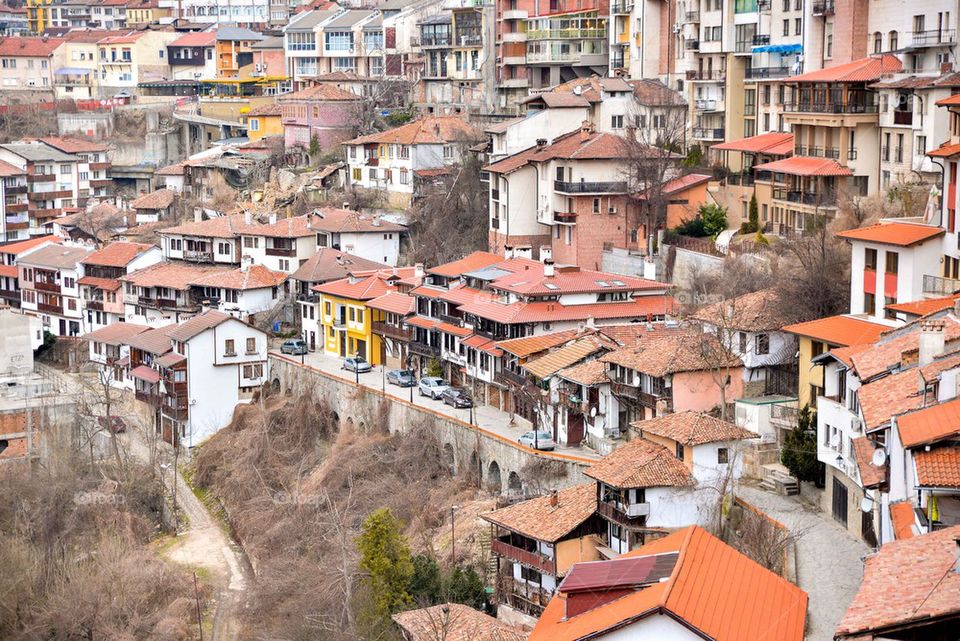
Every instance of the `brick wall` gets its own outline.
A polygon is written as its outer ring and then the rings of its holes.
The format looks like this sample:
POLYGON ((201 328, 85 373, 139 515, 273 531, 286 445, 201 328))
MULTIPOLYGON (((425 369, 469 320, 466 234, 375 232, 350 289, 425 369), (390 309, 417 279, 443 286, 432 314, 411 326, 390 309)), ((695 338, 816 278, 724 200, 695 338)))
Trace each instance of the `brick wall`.
POLYGON ((617 247, 627 247, 630 243, 630 231, 628 227, 627 216, 628 206, 626 196, 582 196, 573 199, 574 210, 577 214, 576 224, 572 226, 570 244, 567 245, 566 226, 560 226, 560 238, 556 238, 556 233, 551 240, 554 261, 560 264, 576 264, 586 269, 600 269, 604 244, 609 243, 617 247), (594 212, 594 198, 599 199, 599 212, 594 212), (616 208, 617 214, 609 214, 610 207, 616 208))

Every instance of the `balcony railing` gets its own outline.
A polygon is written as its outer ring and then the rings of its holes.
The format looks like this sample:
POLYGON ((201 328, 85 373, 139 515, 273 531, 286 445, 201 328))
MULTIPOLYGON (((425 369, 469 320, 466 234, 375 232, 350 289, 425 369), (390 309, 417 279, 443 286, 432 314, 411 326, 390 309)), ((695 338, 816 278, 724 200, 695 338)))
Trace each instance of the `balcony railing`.
POLYGON ((411 341, 413 336, 413 330, 409 329, 404 329, 395 325, 389 324, 383 321, 374 321, 372 324, 372 332, 379 335, 407 342, 411 341))
POLYGON ((526 384, 526 378, 510 369, 502 369, 496 374, 496 379, 503 384, 517 386, 521 387, 526 384))
POLYGON ((696 110, 709 112, 716 111, 723 111, 723 101, 714 99, 698 99, 695 103, 696 110))
POLYGON ((791 113, 819 113, 842 114, 869 114, 878 112, 878 104, 867 102, 850 102, 846 103, 840 102, 804 102, 794 103, 784 103, 784 111, 791 113))
POLYGON ((811 206, 830 207, 836 206, 837 201, 837 197, 836 193, 827 191, 811 192, 781 188, 775 188, 773 191, 773 199, 811 206))
POLYGON ((213 258, 213 251, 189 250, 183 250, 183 259, 185 260, 203 262, 212 262, 213 258))
POLYGON ((608 36, 606 29, 590 28, 570 28, 563 29, 528 30, 526 34, 527 40, 571 39, 604 39, 608 36))
POLYGON ((686 73, 686 80, 707 81, 725 81, 726 72, 722 70, 717 70, 710 69, 706 70, 688 70, 686 73))
POLYGON ((515 561, 549 575, 556 576, 556 565, 554 560, 532 551, 529 551, 510 544, 500 539, 493 539, 491 542, 491 551, 495 554, 515 561))
POLYGON ((700 23, 700 11, 687 11, 685 16, 686 18, 686 22, 691 23, 700 23))
POLYGON ((38 311, 57 314, 62 314, 63 310, 62 306, 43 303, 38 302, 37 307, 38 311))
POLYGON ((735 173, 727 176, 725 180, 727 185, 746 186, 753 186, 755 182, 754 176, 750 174, 739 174, 735 173))
POLYGON ((162 399, 160 395, 139 390, 135 390, 135 396, 136 400, 147 403, 152 406, 156 407, 161 405, 162 399))
POLYGON ((952 295, 960 290, 960 280, 932 275, 923 275, 923 294, 952 295))
POLYGON ((633 0, 615 0, 611 5, 611 9, 612 13, 617 14, 628 14, 632 11, 634 4, 633 0))
POLYGON ((554 221, 562 223, 567 223, 572 224, 576 223, 577 218, 577 214, 574 212, 566 212, 554 211, 553 214, 554 221))
POLYGON ((292 257, 296 256, 296 248, 287 248, 269 247, 265 249, 265 254, 269 256, 273 256, 292 257))
POLYGON ((634 516, 630 516, 614 504, 601 501, 597 503, 597 512, 606 519, 628 528, 639 528, 644 527, 646 520, 646 514, 634 516))
POLYGON ((685 42, 685 49, 689 51, 699 51, 700 47, 700 43, 699 40, 690 39, 685 42))
POLYGON ((757 46, 767 45, 770 44, 770 34, 755 34, 752 39, 752 45, 757 46))
POLYGON ((812 6, 812 14, 815 16, 823 16, 834 15, 835 11, 835 4, 834 0, 816 0, 812 6))
POLYGON ((954 44, 956 41, 956 31, 953 29, 936 29, 934 30, 929 30, 913 32, 911 42, 913 46, 932 46, 944 44, 954 44))
POLYGON ((724 128, 708 128, 698 127, 693 129, 692 138, 706 140, 722 140, 724 137, 724 128))
POLYGON ((449 35, 447 36, 425 36, 421 37, 421 47, 432 47, 449 46, 451 43, 451 39, 449 35))
POLYGON ((413 354, 430 358, 439 358, 441 352, 440 348, 422 343, 418 342, 409 342, 409 351, 413 354))
POLYGON ((58 293, 61 292, 61 286, 59 283, 42 281, 35 281, 34 286, 35 289, 41 291, 58 293))
POLYGON ((796 154, 801 156, 822 157, 824 158, 839 159, 841 154, 839 148, 834 147, 809 146, 799 145, 796 148, 796 154))
POLYGON ((893 119, 895 125, 906 125, 908 126, 913 124, 913 111, 905 111, 895 110, 893 119))
POLYGON ((627 190, 627 184, 623 181, 597 182, 590 182, 582 181, 578 182, 558 181, 554 181, 554 190, 558 192, 570 194, 607 193, 625 193, 627 190))

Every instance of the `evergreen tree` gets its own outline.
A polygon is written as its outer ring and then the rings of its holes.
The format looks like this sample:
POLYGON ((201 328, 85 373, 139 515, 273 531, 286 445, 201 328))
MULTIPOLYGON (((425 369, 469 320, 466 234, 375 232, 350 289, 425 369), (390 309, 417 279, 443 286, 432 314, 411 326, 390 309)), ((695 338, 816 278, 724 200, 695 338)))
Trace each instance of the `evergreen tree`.
POLYGON ((819 471, 820 464, 817 459, 816 411, 811 411, 810 406, 805 406, 799 411, 798 422, 794 429, 786 434, 781 452, 781 463, 789 469, 790 473, 800 481, 816 481, 819 476, 819 471))
POLYGON ((362 582, 369 592, 369 602, 365 603, 365 612, 374 624, 389 625, 390 615, 412 604, 412 600, 408 591, 415 569, 407 539, 403 534, 403 523, 393 515, 389 508, 382 508, 368 515, 363 524, 357 543, 361 556, 359 566, 367 573, 362 582))

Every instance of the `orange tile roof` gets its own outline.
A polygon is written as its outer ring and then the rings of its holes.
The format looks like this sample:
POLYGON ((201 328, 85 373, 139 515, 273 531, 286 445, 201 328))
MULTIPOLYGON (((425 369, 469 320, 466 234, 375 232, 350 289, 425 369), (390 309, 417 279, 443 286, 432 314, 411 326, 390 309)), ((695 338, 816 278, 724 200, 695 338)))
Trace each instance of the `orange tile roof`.
POLYGON ((313 101, 350 101, 361 100, 363 96, 359 96, 349 91, 341 89, 330 83, 318 83, 318 84, 305 88, 296 92, 282 95, 278 98, 281 103, 284 102, 300 100, 313 101))
POLYGON ((342 143, 346 145, 356 145, 378 143, 415 145, 420 144, 438 144, 460 142, 474 142, 483 138, 480 132, 473 127, 462 116, 427 116, 392 129, 359 137, 342 143))
POLYGON ((130 202, 130 207, 134 209, 147 209, 152 210, 168 208, 174 202, 176 195, 172 190, 166 188, 162 188, 143 195, 130 202))
POLYGON ((935 103, 938 106, 960 106, 960 93, 956 93, 949 96, 940 100, 935 103))
MULTIPOLYGON (((896 541, 883 545, 877 553, 866 557, 863 578, 859 590, 836 629, 835 636, 843 640, 861 637, 872 639, 871 631, 879 632, 894 626, 905 626, 912 623, 944 621, 960 613, 960 573, 953 571, 957 558, 957 539, 960 535, 960 526, 953 526, 927 534, 896 541)), ((919 638, 924 638, 923 631, 918 629, 919 638)))
POLYGON ((474 332, 469 328, 463 327, 446 322, 441 322, 436 329, 441 332, 460 337, 466 337, 472 334, 474 332))
POLYGON ((108 291, 117 291, 121 286, 120 281, 110 278, 105 278, 89 276, 85 276, 78 279, 78 284, 92 287, 98 289, 102 289, 108 291))
POLYGON ((877 449, 867 436, 864 436, 853 439, 854 455, 855 460, 858 467, 862 486, 865 488, 877 487, 886 481, 886 466, 877 466, 873 464, 873 454, 877 449))
POLYGON ((319 249, 302 265, 291 275, 292 279, 310 283, 324 282, 346 277, 351 271, 385 269, 387 265, 349 254, 327 247, 319 249))
POLYGON ((884 309, 908 315, 920 317, 940 311, 953 308, 956 300, 960 298, 960 294, 956 294, 951 296, 918 300, 909 302, 888 304, 884 309))
POLYGON ((883 74, 896 73, 902 71, 902 64, 898 57, 892 54, 883 54, 864 58, 787 78, 783 82, 815 82, 819 83, 834 82, 877 82, 883 74))
MULTIPOLYGON (((691 173, 677 178, 671 179, 662 185, 661 194, 668 196, 675 196, 695 187, 709 182, 714 179, 712 175, 691 173)), ((639 200, 646 201, 649 190, 638 193, 636 197, 639 200)))
POLYGON ((189 289, 191 283, 209 273, 227 271, 219 267, 204 266, 175 262, 162 262, 120 277, 119 280, 132 283, 141 287, 165 287, 183 291, 189 289))
POLYGON ((336 233, 357 232, 383 233, 388 232, 403 232, 405 227, 388 221, 379 216, 364 214, 354 210, 330 208, 316 210, 309 218, 309 229, 313 231, 324 231, 336 233))
POLYGON ((17 167, 5 161, 0 161, 0 177, 9 177, 25 175, 27 171, 18 167, 17 167))
POLYGON ((949 157, 960 154, 960 144, 952 144, 947 141, 940 146, 940 147, 929 152, 926 155, 930 157, 943 157, 941 158, 949 157))
POLYGON ((475 251, 460 259, 443 264, 426 270, 429 273, 447 277, 456 277, 466 273, 478 270, 504 261, 504 257, 485 251, 475 251))
POLYGON ((409 610, 395 614, 392 618, 404 631, 404 637, 410 641, 499 641, 525 641, 528 635, 524 630, 510 626, 489 615, 462 604, 449 603, 420 609, 409 610))
POLYGON ((11 254, 16 255, 33 249, 48 242, 60 244, 61 240, 58 236, 50 235, 46 236, 39 236, 33 237, 20 241, 16 241, 8 244, 0 245, 0 254, 11 254))
POLYGON ((758 435, 727 421, 697 411, 682 411, 631 423, 631 427, 638 431, 641 437, 648 433, 687 445, 693 446, 710 443, 756 438, 758 435))
POLYGON ((556 374, 566 380, 583 385, 592 386, 610 382, 607 372, 607 365, 600 360, 596 360, 586 361, 560 371, 556 374))
POLYGON ((109 146, 103 143, 99 143, 75 137, 52 136, 49 136, 38 139, 41 141, 66 153, 100 152, 109 150, 109 146))
POLYGON ((794 147, 794 136, 790 133, 769 132, 767 133, 732 141, 720 143, 712 146, 712 150, 721 150, 738 151, 750 153, 760 153, 772 155, 791 155, 794 147))
POLYGON ((115 267, 125 267, 136 258, 154 247, 154 245, 141 243, 121 242, 110 242, 102 248, 88 255, 82 262, 86 265, 95 265, 115 267))
POLYGON ((527 361, 523 366, 524 370, 538 379, 545 379, 555 374, 560 370, 576 364, 593 355, 606 351, 607 347, 595 334, 576 339, 533 360, 527 361))
POLYGON ((414 312, 415 306, 415 299, 408 294, 390 291, 382 295, 366 302, 366 306, 370 308, 405 316, 414 312))
POLYGON ((913 528, 915 524, 915 514, 913 506, 911 502, 907 500, 890 504, 890 512, 895 540, 901 540, 911 538, 915 535, 913 528))
POLYGON ((479 300, 461 305, 460 310, 490 320, 506 324, 529 323, 594 319, 598 321, 613 319, 625 319, 644 320, 652 316, 660 316, 674 314, 677 309, 676 300, 670 295, 648 295, 635 297, 632 301, 568 305, 547 301, 523 303, 504 304, 490 300, 479 300))
POLYGON ((18 278, 18 269, 16 265, 12 265, 0 264, 0 276, 4 277, 13 278, 18 278))
POLYGON ((192 47, 213 46, 216 42, 216 31, 200 31, 185 34, 167 45, 169 47, 192 47))
POLYGON ((538 264, 530 269, 513 273, 496 279, 492 283, 492 287, 496 289, 531 296, 553 295, 578 293, 655 290, 667 291, 668 284, 636 277, 619 275, 603 272, 573 268, 557 267, 553 276, 545 276, 542 264, 538 264))
POLYGON ((928 451, 921 450, 914 452, 913 457, 916 468, 918 486, 934 488, 960 488, 960 446, 955 445, 935 448, 928 451))
POLYGON ((0 42, 0 56, 7 57, 50 57, 58 47, 66 41, 60 38, 32 37, 5 37, 0 42))
POLYGON ((725 301, 702 307, 691 314, 691 318, 706 323, 731 329, 756 332, 767 331, 777 331, 785 325, 796 320, 798 316, 792 305, 785 303, 776 289, 766 289, 745 294, 725 301))
POLYGON ((741 359, 731 352, 724 349, 714 334, 695 330, 684 329, 671 334, 663 334, 655 335, 641 341, 637 346, 614 351, 601 357, 604 362, 611 363, 656 377, 685 372, 706 371, 721 366, 736 370, 743 366, 741 359))
POLYGON ((835 235, 839 237, 853 240, 906 247, 943 235, 946 231, 942 228, 928 225, 899 222, 883 222, 860 228, 840 232, 835 235))
POLYGON ((679 554, 669 578, 611 600, 575 616, 565 617, 566 595, 561 592, 552 598, 530 636, 530 641, 577 641, 598 636, 654 615, 666 615, 697 631, 700 636, 718 641, 802 641, 808 598, 804 591, 736 551, 698 526, 691 526, 656 540, 628 553, 620 558, 637 558, 674 553, 679 554))
POLYGON ((791 175, 811 177, 816 176, 835 176, 842 177, 854 175, 850 169, 840 164, 835 159, 803 156, 794 156, 753 166, 755 170, 762 170, 791 175))
POLYGON ((131 337, 149 330, 149 326, 126 322, 121 323, 113 323, 97 330, 85 334, 81 338, 90 341, 114 345, 126 344, 126 341, 131 337))
POLYGON ((580 331, 572 329, 538 335, 499 341, 497 345, 505 351, 515 356, 524 358, 562 344, 576 337, 580 331))
POLYGON ((481 515, 483 519, 524 536, 549 543, 554 543, 561 540, 594 515, 597 508, 597 485, 593 481, 572 486, 550 495, 540 497, 525 501, 481 515))
POLYGON ((621 488, 682 487, 694 484, 694 480, 688 468, 676 457, 675 453, 660 445, 643 438, 635 438, 615 450, 590 467, 584 470, 584 474, 613 487, 621 488))
POLYGON ((320 293, 355 300, 369 300, 380 297, 388 291, 396 290, 395 281, 399 278, 412 273, 414 268, 405 268, 394 270, 382 270, 357 277, 350 277, 314 286, 312 289, 320 293))
POLYGON ((878 339, 880 334, 889 329, 888 326, 862 319, 845 315, 839 315, 791 325, 783 327, 783 331, 819 340, 832 345, 846 346, 872 342, 878 339))
POLYGON ((909 369, 898 373, 886 376, 861 386, 858 394, 867 430, 872 430, 887 424, 892 418, 920 408, 923 404, 923 394, 919 392, 919 376, 915 369, 909 369))
POLYGON ((183 342, 188 341, 194 337, 207 330, 218 326, 224 322, 232 319, 241 322, 228 314, 215 310, 209 310, 191 318, 181 322, 173 327, 169 330, 169 337, 174 340, 183 342))
POLYGON ((899 417, 897 423, 901 442, 905 447, 910 448, 925 444, 932 443, 960 434, 960 398, 928 407, 899 417))
POLYGON ((226 289, 246 291, 246 290, 277 287, 287 279, 287 273, 273 271, 261 265, 255 264, 247 267, 204 274, 190 281, 191 285, 206 287, 217 287, 226 289))

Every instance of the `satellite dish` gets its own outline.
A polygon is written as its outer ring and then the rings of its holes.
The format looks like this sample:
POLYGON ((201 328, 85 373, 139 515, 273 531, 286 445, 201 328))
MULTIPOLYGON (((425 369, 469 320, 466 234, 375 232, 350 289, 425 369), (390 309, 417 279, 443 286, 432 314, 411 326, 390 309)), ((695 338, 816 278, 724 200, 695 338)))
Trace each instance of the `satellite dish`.
POLYGON ((597 409, 596 406, 592 406, 590 409, 590 413, 591 417, 596 417, 597 413, 597 409))
POLYGON ((878 467, 883 466, 886 462, 887 458, 886 453, 883 449, 875 449, 872 457, 872 461, 873 465, 878 467))
POLYGON ((873 505, 873 500, 868 497, 864 497, 860 503, 860 508, 862 512, 867 513, 871 512, 873 505))

